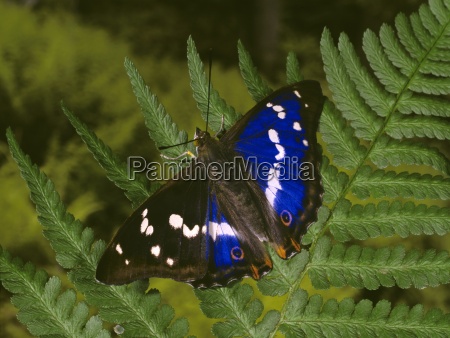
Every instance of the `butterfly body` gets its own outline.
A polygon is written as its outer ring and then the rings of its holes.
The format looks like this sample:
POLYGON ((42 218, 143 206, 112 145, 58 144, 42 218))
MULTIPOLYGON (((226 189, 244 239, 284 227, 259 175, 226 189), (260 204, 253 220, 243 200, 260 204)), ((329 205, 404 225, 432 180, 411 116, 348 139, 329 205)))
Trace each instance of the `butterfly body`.
POLYGON ((226 284, 247 275, 258 279, 272 269, 272 263, 264 243, 269 243, 281 258, 287 259, 300 250, 300 237, 306 230, 308 225, 316 219, 316 212, 321 203, 322 190, 318 168, 320 156, 315 135, 324 99, 319 84, 313 81, 304 81, 278 90, 258 104, 219 139, 198 128, 195 135, 196 158, 147 200, 130 216, 109 245, 99 263, 96 278, 105 284, 122 284, 149 277, 167 277, 201 287, 226 284), (299 169, 286 161, 293 158, 313 164, 308 173, 315 177, 311 180, 299 180, 299 169), (260 162, 266 163, 266 167, 261 167, 260 162))

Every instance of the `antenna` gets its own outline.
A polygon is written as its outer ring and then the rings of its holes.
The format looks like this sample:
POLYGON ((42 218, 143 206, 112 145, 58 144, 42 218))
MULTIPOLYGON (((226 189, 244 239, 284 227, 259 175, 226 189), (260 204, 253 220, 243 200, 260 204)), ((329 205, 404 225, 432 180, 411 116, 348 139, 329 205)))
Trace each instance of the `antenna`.
POLYGON ((158 150, 163 150, 167 149, 181 145, 187 144, 195 141, 195 139, 193 139, 191 140, 177 144, 168 146, 162 146, 158 147, 158 150))
POLYGON ((212 71, 212 48, 210 48, 209 51, 209 69, 208 84, 207 103, 206 121, 206 125, 205 132, 207 132, 208 128, 209 117, 210 103, 210 95, 212 71))

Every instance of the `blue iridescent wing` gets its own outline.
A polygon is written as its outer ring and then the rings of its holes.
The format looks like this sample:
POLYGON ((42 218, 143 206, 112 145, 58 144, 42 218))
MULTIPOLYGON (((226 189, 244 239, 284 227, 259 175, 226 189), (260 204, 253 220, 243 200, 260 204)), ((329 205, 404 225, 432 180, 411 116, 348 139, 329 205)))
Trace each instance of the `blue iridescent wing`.
POLYGON ((282 240, 277 240, 277 236, 273 229, 266 229, 269 234, 269 240, 277 249, 283 245, 286 250, 276 250, 282 258, 286 258, 300 249, 299 245, 300 238, 306 231, 308 225, 316 220, 317 209, 320 207, 323 190, 321 184, 319 169, 321 155, 316 137, 320 115, 323 107, 324 99, 319 83, 312 81, 302 81, 276 91, 259 103, 239 121, 221 138, 222 142, 230 147, 247 161, 251 173, 279 218, 279 227, 285 227, 292 242, 284 245, 282 240))
MULTIPOLYGON (((223 205, 223 200, 217 198, 214 192, 210 191, 209 196, 207 217, 206 221, 207 229, 207 246, 206 256, 208 260, 208 271, 204 277, 191 283, 195 287, 221 286, 227 284, 231 281, 239 279, 245 276, 249 276, 255 279, 259 279, 271 270, 272 263, 262 242, 253 237, 244 235, 236 229, 223 213, 222 209, 227 209, 227 205, 223 205)), ((234 219, 231 215, 230 219, 234 219)))

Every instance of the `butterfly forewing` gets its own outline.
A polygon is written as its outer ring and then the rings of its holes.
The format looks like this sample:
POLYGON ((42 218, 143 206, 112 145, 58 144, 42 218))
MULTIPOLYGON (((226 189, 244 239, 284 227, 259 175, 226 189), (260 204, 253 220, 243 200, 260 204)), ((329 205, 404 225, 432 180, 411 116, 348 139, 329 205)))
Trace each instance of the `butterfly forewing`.
POLYGON ((207 182, 199 180, 192 181, 179 179, 170 181, 142 204, 126 221, 117 233, 102 257, 98 266, 96 277, 99 281, 108 284, 121 284, 128 283, 134 280, 152 277, 165 277, 187 282, 201 278, 206 272, 207 267, 206 248, 206 227, 205 223, 207 204, 207 182))
POLYGON ((283 244, 276 240, 277 234, 273 232, 279 228, 268 228, 267 231, 272 238, 270 240, 281 257, 285 259, 300 249, 299 244, 300 236, 304 234, 309 224, 316 220, 317 209, 321 204, 322 189, 319 170, 320 156, 316 138, 318 124, 324 101, 320 85, 314 81, 304 81, 278 90, 259 103, 224 135, 221 141, 233 147, 237 154, 243 156, 248 162, 252 176, 256 178, 260 188, 264 193, 271 206, 275 211, 279 219, 277 226, 287 228, 291 241, 287 241, 283 244))

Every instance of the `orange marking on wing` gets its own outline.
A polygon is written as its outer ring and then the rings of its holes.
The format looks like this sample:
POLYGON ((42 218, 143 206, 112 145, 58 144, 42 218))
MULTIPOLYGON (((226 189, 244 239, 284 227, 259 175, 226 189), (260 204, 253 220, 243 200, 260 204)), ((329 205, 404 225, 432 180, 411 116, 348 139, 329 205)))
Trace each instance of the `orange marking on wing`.
POLYGON ((295 249, 295 250, 299 252, 301 250, 301 246, 300 245, 298 242, 291 238, 291 241, 295 249))
POLYGON ((257 267, 256 266, 252 264, 251 267, 253 277, 255 280, 259 280, 260 278, 259 272, 257 267))
POLYGON ((287 255, 286 257, 286 252, 285 248, 281 246, 277 246, 276 249, 277 254, 281 257, 281 258, 286 259, 287 255))

